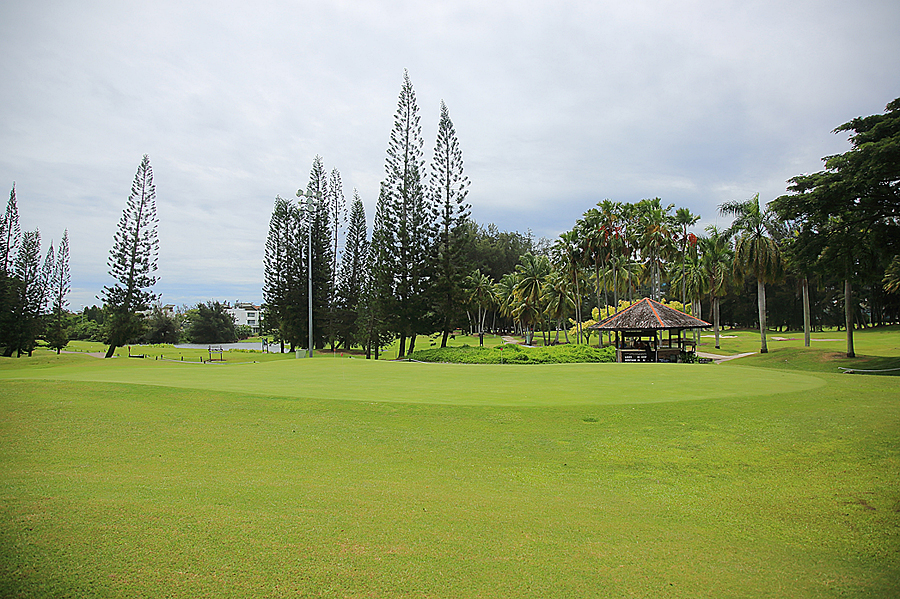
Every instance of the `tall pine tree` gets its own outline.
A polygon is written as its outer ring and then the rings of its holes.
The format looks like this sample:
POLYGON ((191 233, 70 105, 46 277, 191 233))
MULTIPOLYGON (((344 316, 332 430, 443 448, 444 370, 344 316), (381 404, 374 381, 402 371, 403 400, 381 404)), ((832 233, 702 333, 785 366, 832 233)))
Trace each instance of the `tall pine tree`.
POLYGON ((40 332, 41 318, 46 301, 46 289, 40 261, 40 233, 36 230, 24 232, 13 266, 13 274, 9 291, 13 294, 10 298, 11 309, 14 319, 5 342, 4 356, 10 357, 15 351, 19 357, 24 353, 31 355, 40 332))
POLYGON ((435 308, 443 331, 441 347, 446 347, 450 332, 464 317, 464 285, 466 274, 472 270, 466 259, 470 228, 466 226, 471 207, 465 201, 468 190, 469 181, 463 171, 463 160, 455 129, 445 103, 441 101, 438 131, 430 172, 430 194, 434 205, 438 210, 438 228, 434 255, 435 279, 433 289, 435 308))
POLYGON ((68 337, 66 329, 66 310, 68 303, 67 296, 70 290, 69 249, 68 233, 66 229, 54 259, 48 287, 48 293, 50 304, 50 320, 46 336, 49 347, 57 350, 58 355, 68 342, 68 337))
POLYGON ((365 275, 359 309, 359 329, 367 360, 373 356, 378 359, 380 348, 390 342, 397 327, 396 322, 395 274, 393 270, 394 262, 392 254, 394 246, 394 229, 390 220, 389 195, 386 183, 382 182, 374 219, 372 237, 367 249, 365 275))
POLYGON ((8 203, 5 210, 2 221, 0 221, 0 274, 8 276, 12 273, 16 256, 16 252, 20 241, 20 230, 19 217, 17 205, 15 183, 13 183, 8 203))
POLYGON ((396 329, 400 339, 399 358, 413 351, 416 333, 430 333, 432 324, 428 319, 428 298, 426 293, 431 277, 429 256, 433 239, 435 212, 426 195, 422 181, 424 165, 420 119, 414 89, 406 70, 387 152, 385 182, 389 200, 387 207, 391 224, 394 228, 394 242, 390 256, 395 276, 395 295, 398 320, 396 329), (406 338, 410 339, 409 350, 405 346, 406 338))
POLYGON ((145 154, 137 170, 128 201, 118 225, 108 262, 109 274, 118 281, 113 285, 103 288, 102 299, 110 310, 110 316, 107 321, 109 346, 106 357, 111 357, 117 348, 139 335, 142 327, 141 319, 135 312, 147 309, 156 296, 149 289, 158 280, 154 273, 158 267, 158 222, 156 214, 156 193, 149 156, 145 154))
POLYGON ((332 257, 330 216, 328 208, 328 185, 327 176, 322 158, 317 155, 313 162, 305 196, 314 200, 307 200, 307 208, 301 211, 304 218, 303 234, 309 248, 307 236, 312 235, 313 323, 313 342, 316 349, 322 349, 326 341, 334 339, 333 320, 331 315, 332 283, 332 272, 333 262, 332 257))
POLYGON ((364 207, 356 189, 354 190, 340 274, 340 280, 338 288, 337 337, 346 349, 357 341, 356 322, 364 280, 367 249, 366 217, 364 207))
POLYGON ((269 231, 265 247, 263 296, 266 303, 266 318, 270 329, 276 329, 282 352, 286 340, 292 352, 303 341, 306 327, 306 297, 307 281, 304 266, 305 247, 301 230, 302 217, 296 204, 277 196, 270 222, 269 231))

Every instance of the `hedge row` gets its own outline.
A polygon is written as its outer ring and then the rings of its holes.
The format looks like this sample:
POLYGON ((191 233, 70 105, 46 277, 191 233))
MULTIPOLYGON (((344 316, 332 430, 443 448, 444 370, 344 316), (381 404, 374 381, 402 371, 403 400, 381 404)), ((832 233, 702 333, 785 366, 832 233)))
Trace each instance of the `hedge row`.
POLYGON ((499 364, 503 363, 524 364, 578 363, 592 362, 597 363, 615 361, 615 351, 613 347, 600 348, 582 345, 562 345, 547 347, 527 348, 512 344, 506 344, 494 348, 465 346, 419 350, 407 357, 411 360, 426 362, 460 363, 469 364, 499 364))

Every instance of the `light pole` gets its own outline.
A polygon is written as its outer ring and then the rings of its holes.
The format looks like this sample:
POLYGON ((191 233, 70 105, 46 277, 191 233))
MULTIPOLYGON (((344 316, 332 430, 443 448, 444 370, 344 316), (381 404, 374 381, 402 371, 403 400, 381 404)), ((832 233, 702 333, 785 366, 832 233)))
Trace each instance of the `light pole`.
POLYGON ((314 194, 298 189, 296 196, 301 198, 299 202, 301 207, 306 211, 308 220, 308 357, 313 357, 313 292, 312 283, 313 279, 312 274, 313 267, 312 258, 312 213, 317 207, 314 202, 320 199, 320 195, 318 192, 314 194))

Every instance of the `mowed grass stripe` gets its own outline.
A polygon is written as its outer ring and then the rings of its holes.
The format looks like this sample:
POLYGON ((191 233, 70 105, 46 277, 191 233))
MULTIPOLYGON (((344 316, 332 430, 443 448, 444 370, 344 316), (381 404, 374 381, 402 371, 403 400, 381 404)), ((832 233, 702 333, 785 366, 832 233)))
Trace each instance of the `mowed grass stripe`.
POLYGON ((650 403, 764 395, 816 389, 824 384, 823 379, 810 374, 726 365, 626 364, 494 365, 451 365, 347 359, 282 360, 273 362, 240 364, 204 364, 122 359, 104 361, 84 357, 79 360, 62 363, 59 367, 0 371, 0 378, 21 378, 122 383, 237 392, 283 397, 413 403, 520 406, 589 405, 650 403))
MULTIPOLYGON (((900 579, 897 440, 900 419, 895 380, 823 375, 825 387, 761 397, 624 405, 510 407, 376 403, 263 397, 250 394, 96 382, 3 381, 0 403, 0 596, 91 596, 278 597, 306 596, 467 597, 763 597, 896 596, 900 579)), ((733 386, 744 387, 744 368, 730 370, 733 386)), ((566 394, 567 388, 546 388, 547 395, 566 394)))

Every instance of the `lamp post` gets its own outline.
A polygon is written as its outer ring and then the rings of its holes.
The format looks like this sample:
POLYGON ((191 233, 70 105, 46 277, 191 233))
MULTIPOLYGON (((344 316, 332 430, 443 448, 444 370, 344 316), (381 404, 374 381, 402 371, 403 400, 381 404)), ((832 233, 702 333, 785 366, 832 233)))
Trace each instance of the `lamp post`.
POLYGON ((316 208, 315 200, 320 200, 320 195, 318 192, 314 194, 298 189, 296 196, 301 198, 299 202, 301 207, 306 211, 308 218, 308 357, 313 357, 313 310, 312 271, 313 267, 312 260, 312 214, 316 208))

